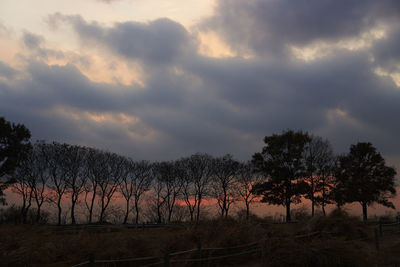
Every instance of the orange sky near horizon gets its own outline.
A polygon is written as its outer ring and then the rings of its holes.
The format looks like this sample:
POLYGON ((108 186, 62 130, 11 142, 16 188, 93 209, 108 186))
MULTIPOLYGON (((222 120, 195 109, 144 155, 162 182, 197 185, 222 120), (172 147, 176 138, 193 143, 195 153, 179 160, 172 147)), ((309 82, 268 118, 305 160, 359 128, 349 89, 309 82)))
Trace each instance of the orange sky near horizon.
MULTIPOLYGON (((264 217, 266 216, 271 217, 277 220, 283 219, 286 212, 285 207, 281 206, 271 205, 257 201, 251 204, 250 211, 260 217, 264 217)), ((377 204, 368 207, 368 217, 372 219, 376 216, 393 216, 400 213, 400 194, 399 194, 391 201, 395 204, 395 209, 391 209, 377 204)), ((215 199, 203 199, 202 204, 203 209, 205 210, 213 216, 217 216, 219 209, 215 199)), ((352 203, 344 205, 344 209, 350 214, 361 218, 362 214, 362 209, 360 203, 352 203)), ((7 201, 9 206, 14 204, 18 206, 21 202, 20 197, 9 188, 5 192, 7 201)), ((294 205, 290 206, 293 211, 298 210, 305 210, 309 213, 311 213, 311 204, 309 200, 303 199, 302 203, 294 205)), ((116 205, 120 207, 124 210, 125 208, 125 200, 122 195, 117 192, 111 202, 112 205, 116 205)), ((245 208, 243 202, 238 201, 233 204, 229 214, 235 216, 238 211, 245 208)), ((68 209, 71 200, 67 197, 63 197, 63 204, 64 208, 68 209)), ((326 210, 328 213, 337 207, 333 205, 327 205, 326 210)), ((316 213, 323 213, 320 207, 315 208, 316 213)), ((179 204, 185 206, 184 201, 177 201, 178 206, 179 204)), ((78 200, 83 201, 83 196, 82 194, 78 200)), ((32 207, 36 207, 34 201, 32 203, 32 207)), ((400 187, 398 187, 396 192, 400 192, 400 187)), ((142 200, 142 206, 145 201, 146 200, 142 200)), ((45 206, 49 207, 47 203, 45 206)))

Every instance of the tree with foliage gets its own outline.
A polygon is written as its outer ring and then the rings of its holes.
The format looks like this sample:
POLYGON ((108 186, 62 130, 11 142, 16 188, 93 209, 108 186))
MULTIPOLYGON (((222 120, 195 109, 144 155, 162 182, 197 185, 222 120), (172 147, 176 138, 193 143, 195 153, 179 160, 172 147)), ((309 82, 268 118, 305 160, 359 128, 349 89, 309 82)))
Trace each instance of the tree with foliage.
POLYGON ((306 173, 306 167, 304 157, 303 157, 305 148, 310 139, 309 135, 301 131, 296 132, 289 130, 280 134, 274 134, 264 138, 265 145, 261 153, 255 153, 252 161, 257 170, 265 176, 266 181, 257 184, 254 190, 255 193, 262 196, 262 201, 274 205, 283 205, 286 209, 286 221, 290 223, 291 219, 290 207, 292 203, 299 203, 301 200, 301 196, 307 192, 308 186, 302 179, 306 173))
POLYGON ((29 140, 31 136, 30 132, 24 125, 20 124, 15 124, 10 122, 6 120, 2 117, 0 117, 0 203, 4 205, 6 204, 3 191, 13 182, 11 176, 23 156, 31 147, 29 140))
POLYGON ((362 142, 351 146, 349 154, 339 157, 338 168, 336 174, 339 186, 344 194, 344 201, 348 203, 354 202, 358 202, 362 205, 363 221, 367 221, 367 207, 375 203, 377 203, 394 209, 394 204, 388 200, 396 195, 395 184, 395 178, 396 172, 393 167, 386 166, 385 160, 372 144, 368 142, 362 142))

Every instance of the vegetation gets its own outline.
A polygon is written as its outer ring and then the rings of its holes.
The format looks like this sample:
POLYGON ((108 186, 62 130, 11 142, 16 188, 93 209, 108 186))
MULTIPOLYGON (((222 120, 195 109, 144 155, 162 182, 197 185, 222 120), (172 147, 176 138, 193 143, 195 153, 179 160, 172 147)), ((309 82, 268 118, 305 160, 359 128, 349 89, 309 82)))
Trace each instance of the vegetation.
POLYGON ((375 202, 394 209, 394 204, 388 200, 394 196, 396 192, 394 185, 394 180, 396 173, 394 168, 386 166, 385 161, 381 155, 376 150, 371 143, 360 143, 351 146, 349 154, 342 156, 338 158, 339 165, 337 169, 336 178, 338 182, 338 188, 342 190, 342 194, 344 197, 344 202, 358 202, 361 204, 363 213, 363 220, 367 221, 367 207, 375 202))
POLYGON ((200 222, 203 211, 204 201, 209 200, 217 206, 221 217, 228 217, 232 206, 239 201, 243 202, 246 210, 246 219, 250 214, 250 206, 256 199, 275 205, 283 205, 286 209, 286 221, 291 222, 291 205, 300 203, 305 197, 311 201, 311 216, 315 216, 315 206, 321 206, 324 216, 326 205, 336 203, 339 207, 346 203, 359 202, 363 208, 364 221, 367 219, 367 206, 376 203, 395 208, 389 199, 395 196, 394 182, 396 171, 391 167, 386 166, 384 159, 369 142, 352 145, 348 154, 335 157, 328 141, 301 131, 290 130, 264 137, 265 145, 260 153, 255 153, 251 162, 245 163, 239 162, 230 155, 216 157, 206 154, 195 154, 175 161, 159 162, 134 161, 129 158, 110 152, 88 147, 40 141, 32 145, 28 141, 30 134, 24 126, 12 124, 2 119, 2 177, 8 177, 1 187, 12 183, 12 190, 21 197, 20 221, 26 224, 29 211, 34 207, 36 212, 36 222, 40 221, 43 205, 49 203, 56 209, 56 224, 84 222, 91 223, 95 222, 104 223, 110 220, 110 214, 114 212, 113 201, 119 198, 126 202, 122 217, 113 221, 122 223, 151 221, 159 223, 169 223, 175 220, 183 220, 200 222), (84 203, 84 212, 77 216, 76 207, 84 203), (69 216, 65 215, 68 210, 69 216))
POLYGON ((24 125, 11 123, 12 122, 7 121, 2 117, 0 117, 0 204, 6 204, 3 191, 9 186, 12 182, 11 176, 20 160, 23 158, 24 154, 30 147, 29 138, 30 140, 30 132, 24 125))
MULTIPOLYGON (((379 252, 375 249, 372 227, 342 212, 335 211, 327 216, 316 217, 294 224, 273 224, 268 221, 255 217, 246 222, 240 221, 230 217, 201 221, 197 224, 172 225, 168 227, 143 229, 117 226, 87 227, 76 228, 72 226, 26 225, 1 225, 0 232, 3 242, 0 243, 0 261, 6 266, 28 266, 32 265, 49 266, 70 266, 87 260, 90 255, 94 255, 96 259, 101 260, 121 259, 147 257, 158 257, 162 260, 165 254, 197 248, 200 243, 202 248, 217 248, 237 246, 254 242, 261 251, 252 255, 241 255, 231 258, 203 262, 202 266, 332 266, 371 266, 399 262, 400 243, 397 237, 392 235, 383 235, 379 252), (297 238, 311 231, 319 231, 324 234, 303 238, 297 238)), ((203 258, 221 255, 221 251, 210 251, 204 250, 203 258)), ((189 254, 179 259, 197 258, 197 254, 189 254)), ((244 250, 243 249, 227 251, 223 254, 233 254, 244 250)), ((175 266, 197 266, 195 262, 175 266)))
POLYGON ((286 221, 291 222, 290 209, 292 203, 300 203, 302 195, 306 193, 308 185, 303 179, 306 174, 306 168, 304 158, 305 147, 311 140, 307 133, 299 132, 295 132, 290 130, 279 135, 275 134, 274 135, 265 137, 264 141, 266 145, 263 149, 261 153, 254 154, 253 158, 253 162, 256 167, 267 179, 263 182, 257 185, 255 189, 255 193, 263 196, 261 201, 276 205, 281 205, 286 207, 286 221))
POLYGON ((389 258, 398 263, 399 242, 392 239, 377 255, 374 245, 372 227, 347 214, 341 208, 326 216, 325 206, 334 203, 340 208, 347 203, 359 202, 363 209, 363 219, 367 220, 367 206, 377 203, 394 208, 390 200, 396 193, 394 183, 396 172, 394 168, 386 166, 385 160, 371 143, 359 143, 351 146, 348 155, 335 156, 328 141, 305 132, 290 130, 264 137, 265 145, 260 153, 255 153, 251 162, 239 162, 230 155, 218 157, 199 153, 173 161, 156 162, 138 161, 107 151, 81 146, 40 141, 32 145, 29 142, 30 132, 22 125, 12 124, 1 118, 1 179, 0 190, 10 185, 13 191, 20 196, 22 205, 0 210, 0 234, 2 238, 0 245, 0 261, 6 265, 23 266, 35 264, 63 266, 85 261, 90 253, 101 259, 113 259, 152 256, 163 258, 164 254, 193 248, 231 247, 253 242, 257 247, 257 257, 242 255, 234 259, 207 263, 202 266, 222 266, 227 265, 248 266, 364 266, 386 262, 389 258), (268 218, 262 219, 251 213, 251 204, 259 200, 286 208, 286 221, 296 220, 297 224, 275 224, 268 218), (209 216, 203 204, 208 200, 216 206, 220 216, 209 216), (291 205, 299 203, 305 198, 311 200, 311 214, 304 208, 292 209, 291 205), (244 203, 244 209, 233 219, 231 209, 238 202, 244 203), (160 228, 150 229, 138 227, 146 221, 160 224, 160 228), (110 226, 109 222, 126 224, 133 221, 137 227, 110 226), (75 228, 80 222, 90 224, 97 223, 101 228, 92 228, 86 225, 75 228), (115 199, 120 199, 125 207, 112 206, 115 199), (70 226, 51 226, 53 215, 58 225, 70 223, 70 226), (319 205, 322 209, 322 216, 317 216, 315 209, 319 205), (318 233, 318 236, 308 236, 308 233, 318 233))

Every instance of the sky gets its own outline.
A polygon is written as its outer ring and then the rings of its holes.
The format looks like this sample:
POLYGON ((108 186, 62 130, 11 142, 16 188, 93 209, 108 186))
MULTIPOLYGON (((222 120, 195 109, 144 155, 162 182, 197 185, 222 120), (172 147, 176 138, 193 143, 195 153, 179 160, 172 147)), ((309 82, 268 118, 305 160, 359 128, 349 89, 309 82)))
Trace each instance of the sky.
POLYGON ((392 0, 185 0, 17 0, 0 0, 0 115, 11 121, 24 124, 31 130, 33 140, 57 141, 90 146, 113 151, 136 159, 159 160, 175 159, 198 152, 220 155, 229 153, 241 160, 249 160, 255 152, 261 151, 264 136, 290 129, 301 130, 327 138, 332 144, 336 153, 347 152, 351 144, 367 141, 372 143, 391 165, 400 168, 400 1, 392 0))

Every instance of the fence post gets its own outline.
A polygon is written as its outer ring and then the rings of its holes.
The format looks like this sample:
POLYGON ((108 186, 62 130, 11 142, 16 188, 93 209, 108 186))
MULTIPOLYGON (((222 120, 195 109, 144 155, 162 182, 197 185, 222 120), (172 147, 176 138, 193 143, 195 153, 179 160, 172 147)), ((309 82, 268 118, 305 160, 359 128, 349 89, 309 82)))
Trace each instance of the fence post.
POLYGON ((164 267, 169 267, 170 260, 170 256, 169 253, 166 253, 164 257, 164 267))
POLYGON ((93 253, 89 254, 89 265, 90 267, 94 267, 95 261, 95 257, 93 253))
POLYGON ((379 229, 377 228, 374 229, 375 231, 374 230, 375 234, 375 242, 376 250, 379 250, 379 229))

